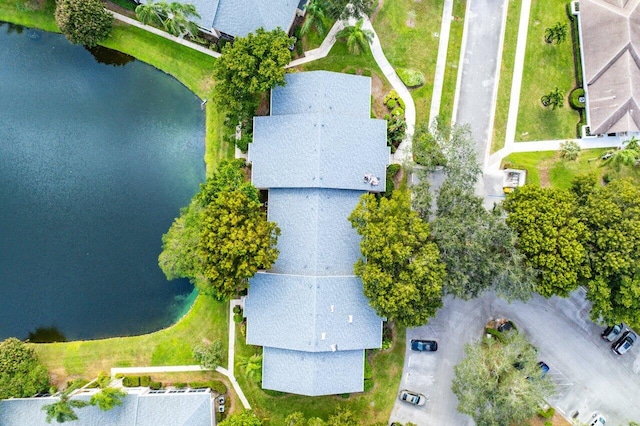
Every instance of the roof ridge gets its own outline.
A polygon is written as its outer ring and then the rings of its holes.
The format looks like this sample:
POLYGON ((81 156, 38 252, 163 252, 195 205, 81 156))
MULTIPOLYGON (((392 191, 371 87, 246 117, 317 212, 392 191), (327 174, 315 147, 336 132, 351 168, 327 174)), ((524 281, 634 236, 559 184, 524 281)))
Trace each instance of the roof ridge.
POLYGON ((629 52, 633 56, 631 53, 631 42, 629 41, 614 55, 613 55, 591 80, 587 82, 587 85, 591 85, 597 82, 597 80, 605 74, 613 65, 617 63, 620 58, 625 54, 623 53, 629 52))
MULTIPOLYGON (((629 104, 631 103, 636 106, 637 110, 637 105, 631 95, 627 100, 616 109, 604 120, 599 128, 595 129, 596 134, 605 132, 611 128, 615 124, 628 112, 630 112, 631 109, 629 104)), ((634 122, 639 123, 633 117, 634 122)))

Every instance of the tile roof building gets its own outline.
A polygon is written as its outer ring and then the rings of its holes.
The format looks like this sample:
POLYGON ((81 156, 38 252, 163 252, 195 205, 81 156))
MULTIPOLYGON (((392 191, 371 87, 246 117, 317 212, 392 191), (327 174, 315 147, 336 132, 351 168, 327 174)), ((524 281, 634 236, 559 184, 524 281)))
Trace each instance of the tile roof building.
POLYGON ((364 391, 364 349, 381 347, 382 340, 382 320, 368 304, 360 279, 353 274, 353 266, 360 256, 359 237, 347 219, 365 192, 384 192, 386 168, 389 162, 389 148, 386 143, 386 121, 370 118, 370 78, 322 71, 286 75, 287 85, 273 89, 271 97, 271 117, 254 117, 254 139, 249 148, 248 158, 252 165, 252 182, 257 188, 268 189, 268 219, 277 223, 282 231, 278 241, 279 257, 270 270, 256 274, 250 281, 249 293, 244 302, 244 312, 247 319, 247 344, 263 346, 263 388, 312 396, 364 391))
POLYGON ((275 29, 279 27, 288 33, 297 13, 301 13, 298 0, 177 0, 183 3, 193 4, 201 18, 194 20, 202 29, 210 30, 219 37, 223 35, 234 37, 243 37, 261 27, 268 31, 275 29))
MULTIPOLYGON (((209 389, 170 391, 166 390, 154 391, 147 388, 131 388, 126 390, 128 395, 122 399, 123 404, 108 411, 102 411, 96 406, 90 406, 74 409, 79 420, 71 422, 75 426, 212 426, 214 421, 213 402, 209 389)), ((0 401, 0 426, 51 426, 46 421, 46 414, 41 407, 60 401, 58 397, 40 397, 34 398, 9 399, 0 401)), ((98 389, 77 392, 71 399, 89 401, 92 394, 97 393, 98 389)))
POLYGON ((624 132, 640 132, 640 0, 579 0, 579 20, 584 83, 587 100, 588 123, 592 134, 602 134, 624 132))

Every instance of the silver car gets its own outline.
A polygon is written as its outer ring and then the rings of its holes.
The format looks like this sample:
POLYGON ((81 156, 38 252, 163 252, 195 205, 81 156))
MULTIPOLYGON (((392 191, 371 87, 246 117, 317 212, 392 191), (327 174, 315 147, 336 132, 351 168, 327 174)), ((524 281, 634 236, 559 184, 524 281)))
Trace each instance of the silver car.
POLYGON ((415 392, 407 390, 402 390, 400 393, 400 400, 418 406, 425 405, 426 401, 426 397, 422 394, 415 392))

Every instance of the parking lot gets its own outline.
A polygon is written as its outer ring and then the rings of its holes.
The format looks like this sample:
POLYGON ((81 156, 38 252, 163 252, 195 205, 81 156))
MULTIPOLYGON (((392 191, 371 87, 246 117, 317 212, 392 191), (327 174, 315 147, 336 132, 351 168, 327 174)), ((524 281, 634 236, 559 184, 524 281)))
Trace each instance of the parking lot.
POLYGON ((550 366, 549 378, 556 384, 556 394, 548 401, 568 418, 586 423, 596 410, 606 416, 607 424, 625 425, 630 421, 640 422, 640 344, 621 357, 610 350, 611 344, 599 337, 603 328, 589 320, 589 305, 584 296, 584 290, 577 290, 568 299, 535 297, 527 303, 516 302, 509 304, 490 294, 468 302, 446 298, 444 306, 427 326, 407 330, 407 351, 400 388, 419 392, 427 396, 426 406, 416 407, 397 401, 391 415, 391 421, 412 422, 420 426, 433 425, 473 425, 472 419, 457 412, 457 399, 450 389, 454 375, 453 368, 464 356, 464 345, 480 338, 484 326, 488 320, 503 317, 511 319, 539 350, 539 358, 550 366), (439 342, 438 352, 413 352, 409 350, 409 339, 433 339, 439 342))

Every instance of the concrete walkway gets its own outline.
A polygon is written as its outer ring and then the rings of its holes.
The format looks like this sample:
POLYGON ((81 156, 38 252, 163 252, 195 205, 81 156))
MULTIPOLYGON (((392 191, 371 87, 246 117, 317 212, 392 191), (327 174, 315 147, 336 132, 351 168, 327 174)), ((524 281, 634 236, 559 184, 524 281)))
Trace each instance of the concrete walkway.
POLYGON ((217 58, 221 56, 221 54, 200 45, 175 36, 151 26, 146 25, 134 19, 110 10, 106 9, 109 12, 118 20, 128 24, 142 29, 174 42, 198 51, 207 55, 217 58))
MULTIPOLYGON (((218 367, 215 370, 228 378, 236 393, 240 399, 245 409, 251 409, 250 404, 239 385, 234 375, 235 353, 235 326, 233 308, 242 305, 241 299, 230 300, 229 321, 229 346, 228 355, 228 368, 218 367)), ((199 365, 186 365, 182 366, 168 366, 136 367, 110 368, 111 378, 118 374, 145 374, 162 373, 185 372, 210 371, 210 369, 204 368, 199 365)))
POLYGON ((440 112, 441 97, 442 95, 448 47, 453 9, 453 0, 445 0, 444 3, 441 25, 441 29, 439 35, 439 43, 433 89, 429 117, 429 126, 440 112))
POLYGON ((285 67, 286 68, 294 67, 300 65, 319 59, 326 57, 335 43, 336 39, 336 34, 342 30, 345 26, 343 20, 338 20, 332 27, 320 46, 321 47, 304 52, 304 57, 294 60, 285 67))
POLYGON ((404 102, 405 104, 405 119, 407 124, 407 128, 405 138, 398 148, 395 154, 393 154, 393 162, 401 164, 412 160, 412 138, 414 133, 416 118, 416 111, 412 96, 409 91, 400 79, 384 54, 380 41, 369 19, 364 17, 363 28, 373 31, 374 36, 370 45, 372 54, 376 62, 385 76, 404 102))
POLYGON ((522 0, 521 11, 518 33, 511 91, 505 140, 505 147, 508 147, 515 142, 515 136, 521 89, 528 31, 528 25, 530 14, 531 0, 522 0))

